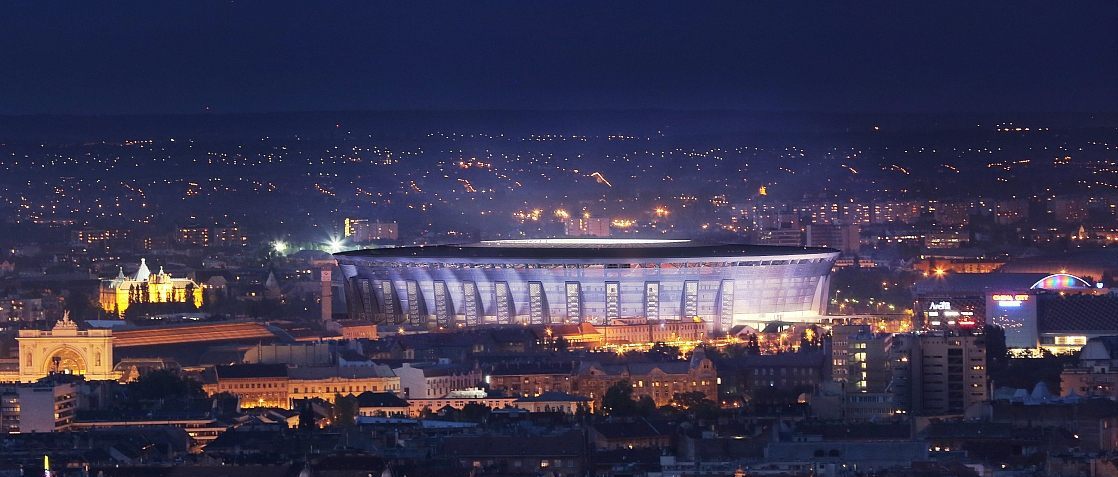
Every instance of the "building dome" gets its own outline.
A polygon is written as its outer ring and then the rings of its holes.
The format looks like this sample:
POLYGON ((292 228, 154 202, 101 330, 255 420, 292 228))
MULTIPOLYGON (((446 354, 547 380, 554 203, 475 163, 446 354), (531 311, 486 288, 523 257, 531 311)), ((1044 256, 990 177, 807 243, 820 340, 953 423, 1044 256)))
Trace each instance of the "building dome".
POLYGON ((146 258, 141 258, 141 263, 139 268, 136 274, 135 281, 147 281, 151 275, 151 272, 146 263, 146 258))

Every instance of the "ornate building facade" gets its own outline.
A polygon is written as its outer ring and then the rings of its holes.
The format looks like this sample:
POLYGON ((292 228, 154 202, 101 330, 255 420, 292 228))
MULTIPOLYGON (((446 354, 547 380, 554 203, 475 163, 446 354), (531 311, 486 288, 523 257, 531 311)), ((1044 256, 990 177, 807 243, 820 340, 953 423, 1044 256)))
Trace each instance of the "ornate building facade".
POLYGON ((548 366, 531 366, 522 368, 515 365, 496 370, 485 378, 491 389, 500 389, 516 396, 533 397, 552 392, 561 392, 588 398, 596 409, 601 406, 601 399, 610 387, 622 381, 628 381, 632 387, 632 398, 637 399, 647 396, 658 406, 669 405, 677 394, 702 393, 705 399, 718 402, 718 374, 711 360, 705 356, 705 352, 699 347, 688 361, 656 362, 641 362, 614 364, 605 364, 594 361, 579 363, 558 363, 548 366))
POLYGON ((115 380, 120 377, 113 370, 113 339, 111 330, 103 329, 79 330, 76 324, 66 315, 50 331, 34 330, 20 330, 17 339, 19 346, 19 367, 18 382, 32 382, 52 374, 63 374, 82 375, 88 380, 115 380))
POLYGON ((203 288, 189 278, 173 278, 161 268, 158 273, 153 274, 148 267, 145 259, 141 259, 141 264, 135 276, 131 277, 125 276, 122 269, 116 278, 101 281, 99 306, 106 312, 122 316, 131 305, 139 303, 190 303, 197 307, 201 307, 203 300, 203 288))

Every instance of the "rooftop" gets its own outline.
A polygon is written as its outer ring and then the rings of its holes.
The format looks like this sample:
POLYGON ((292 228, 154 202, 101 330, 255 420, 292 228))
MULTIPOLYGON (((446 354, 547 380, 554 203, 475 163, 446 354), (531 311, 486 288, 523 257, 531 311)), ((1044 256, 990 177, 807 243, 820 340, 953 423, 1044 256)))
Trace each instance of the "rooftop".
POLYGON ((1072 331, 1104 331, 1113 330, 1114 323, 1118 322, 1118 297, 1110 295, 1082 295, 1078 294, 1063 296, 1052 294, 1038 301, 1038 327, 1041 332, 1072 331))
POLYGON ((408 402, 401 398, 390 392, 364 392, 357 396, 357 400, 360 407, 390 407, 395 408, 408 406, 408 402))
POLYGON ((450 437, 445 439, 443 445, 443 454, 452 457, 539 457, 543 456, 552 457, 563 456, 570 457, 581 456, 584 452, 584 444, 580 434, 570 433, 565 435, 545 436, 494 436, 488 435, 461 437, 450 437))
POLYGON ((288 368, 286 364, 238 364, 240 365, 220 366, 216 366, 215 369, 219 379, 258 378, 286 378, 288 375, 288 368))
POLYGON ((835 249, 823 248, 736 244, 705 244, 684 240, 602 239, 539 239, 535 240, 503 240, 463 244, 383 248, 352 251, 339 253, 334 257, 401 258, 480 258, 525 259, 604 258, 630 259, 651 258, 688 258, 793 255, 804 255, 837 253, 835 249))

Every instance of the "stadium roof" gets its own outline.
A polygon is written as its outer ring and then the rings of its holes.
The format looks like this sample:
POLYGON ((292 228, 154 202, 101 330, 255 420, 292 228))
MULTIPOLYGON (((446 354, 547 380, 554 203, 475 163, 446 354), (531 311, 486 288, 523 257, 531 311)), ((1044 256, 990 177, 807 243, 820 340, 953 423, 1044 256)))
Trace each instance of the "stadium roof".
POLYGON ((410 258, 500 258, 511 259, 616 258, 621 259, 727 257, 753 256, 802 255, 839 252, 830 248, 734 244, 706 244, 684 240, 606 239, 534 239, 530 240, 503 240, 464 244, 382 248, 344 252, 334 255, 338 257, 410 258))

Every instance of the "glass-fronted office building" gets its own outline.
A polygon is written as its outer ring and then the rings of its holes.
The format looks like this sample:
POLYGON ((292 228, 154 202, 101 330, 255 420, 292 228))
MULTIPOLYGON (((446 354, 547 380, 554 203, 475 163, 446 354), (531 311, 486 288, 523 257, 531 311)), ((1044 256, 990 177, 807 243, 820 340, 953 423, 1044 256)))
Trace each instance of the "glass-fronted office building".
POLYGON ((335 254, 344 277, 349 317, 383 323, 445 329, 490 324, 606 323, 618 319, 657 321, 703 319, 714 333, 739 324, 758 324, 771 321, 812 321, 826 312, 830 271, 839 253, 833 249, 747 245, 707 245, 681 240, 588 239, 494 240, 475 244, 373 249, 335 254))

